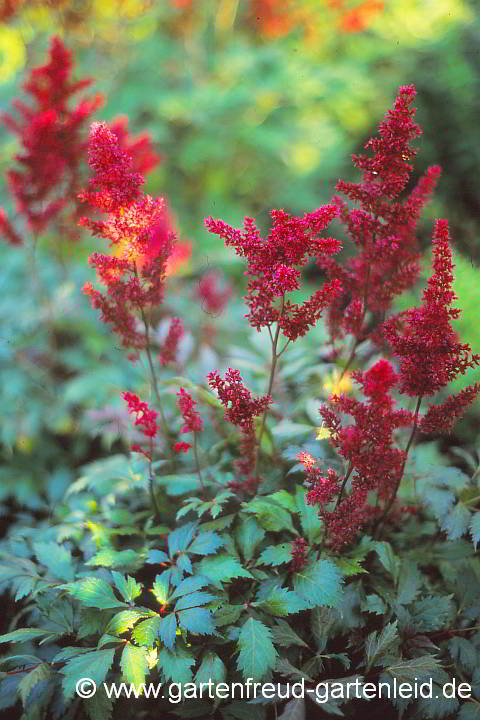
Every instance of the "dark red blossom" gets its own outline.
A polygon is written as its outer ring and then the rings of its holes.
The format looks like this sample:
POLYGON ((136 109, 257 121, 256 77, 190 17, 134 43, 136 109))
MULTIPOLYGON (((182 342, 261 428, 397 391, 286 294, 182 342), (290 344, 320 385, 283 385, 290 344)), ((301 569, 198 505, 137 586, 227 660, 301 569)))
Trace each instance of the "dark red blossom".
POLYGON ((191 432, 195 433, 203 431, 203 421, 200 415, 195 409, 197 403, 193 399, 190 394, 186 392, 183 386, 177 394, 177 405, 181 412, 184 421, 184 425, 181 431, 182 433, 191 432))
MULTIPOLYGON (((17 214, 24 217, 29 230, 40 234, 60 212, 75 199, 80 180, 80 170, 86 144, 84 133, 87 120, 103 101, 100 95, 81 100, 74 107, 69 106, 71 98, 93 82, 89 79, 73 82, 71 77, 74 64, 71 52, 66 49, 61 39, 55 36, 50 43, 48 62, 44 65, 33 69, 24 86, 24 90, 33 100, 32 106, 16 99, 13 104, 20 118, 5 114, 0 119, 19 139, 21 150, 15 157, 19 167, 7 171, 7 181, 15 202, 17 214)), ((0 224, 0 229, 10 243, 19 244, 19 235, 5 222, 0 224)), ((73 214, 79 209, 74 205, 73 214)))
POLYGON ((462 417, 466 410, 474 401, 480 393, 480 383, 476 383, 451 396, 441 404, 437 405, 431 405, 419 423, 419 431, 426 434, 447 434, 451 432, 457 420, 462 417))
POLYGON ((208 382, 211 388, 215 389, 225 409, 225 418, 230 422, 240 428, 242 435, 240 446, 241 454, 241 459, 236 461, 236 468, 242 474, 251 478, 255 465, 255 453, 257 444, 255 432, 254 418, 262 415, 268 408, 272 401, 271 396, 265 395, 255 399, 245 386, 239 371, 229 367, 225 375, 225 379, 221 378, 217 371, 213 371, 208 374, 208 382))
POLYGON ((191 444, 183 441, 180 441, 173 444, 173 449, 176 454, 181 453, 179 452, 187 453, 190 448, 192 447, 191 444))
POLYGON ((225 283, 221 287, 219 275, 214 271, 209 271, 203 275, 198 284, 196 295, 202 302, 205 310, 209 313, 216 314, 220 314, 224 309, 228 301, 232 294, 232 289, 230 285, 225 283))
POLYGON ((162 159, 155 151, 153 146, 151 137, 145 132, 133 137, 129 135, 127 116, 119 116, 112 121, 109 126, 111 131, 117 136, 120 149, 127 153, 132 159, 132 171, 145 175, 161 163, 162 159))
POLYGON ((277 322, 285 337, 292 341, 304 335, 320 318, 324 309, 340 291, 341 284, 336 278, 326 284, 301 305, 293 302, 285 297, 289 292, 299 289, 301 276, 300 268, 308 263, 310 259, 320 256, 329 256, 338 252, 341 247, 340 242, 332 238, 318 238, 318 234, 323 231, 336 214, 336 206, 328 205, 306 214, 301 218, 294 217, 282 210, 272 210, 273 226, 266 240, 261 237, 253 219, 245 218, 243 231, 233 228, 222 221, 207 217, 205 224, 208 229, 222 238, 227 246, 234 247, 238 255, 245 258, 247 262, 248 289, 245 299, 250 311, 246 316, 250 324, 258 330, 277 322))
POLYGON ((137 395, 130 392, 123 392, 122 396, 127 404, 128 408, 128 412, 136 415, 134 425, 139 427, 143 435, 149 439, 149 451, 146 450, 137 444, 132 445, 132 450, 142 453, 150 460, 152 459, 153 445, 153 439, 157 432, 157 425, 156 420, 157 414, 155 410, 149 408, 147 403, 140 400, 137 395))
POLYGON ((294 572, 298 572, 303 569, 307 562, 308 554, 308 542, 304 537, 299 537, 294 540, 292 544, 292 548, 291 552, 292 558, 290 565, 290 569, 294 572))
POLYGON ((411 162, 417 152, 409 145, 422 131, 414 121, 415 109, 412 105, 416 92, 413 85, 399 88, 393 109, 388 111, 384 120, 379 126, 379 136, 368 141, 364 147, 372 152, 371 156, 353 155, 354 165, 363 171, 363 181, 358 183, 339 181, 336 188, 361 206, 353 209, 340 197, 333 198, 338 210, 338 215, 357 251, 342 268, 333 258, 319 258, 317 262, 331 280, 336 279, 342 283, 343 292, 334 299, 329 308, 328 321, 332 340, 350 332, 359 343, 366 335, 365 318, 367 311, 381 318, 391 306, 393 298, 414 285, 420 270, 416 227, 421 211, 434 190, 441 169, 436 166, 430 167, 408 196, 399 198, 408 182, 412 168, 411 162))
MULTIPOLYGON (((400 384, 399 391, 413 397, 425 397, 430 396, 444 388, 459 375, 480 364, 480 355, 472 353, 469 345, 460 343, 457 334, 452 326, 452 320, 458 318, 461 309, 452 307, 452 303, 457 299, 452 289, 453 275, 452 253, 449 244, 448 221, 439 219, 435 225, 433 240, 433 273, 423 294, 423 303, 421 307, 411 309, 390 318, 383 324, 383 336, 389 344, 395 357, 399 359, 400 367, 400 384)), ((473 395, 462 395, 461 403, 473 395)), ((458 410, 461 406, 457 400, 455 406, 458 410)))
POLYGON ((171 321, 167 336, 159 353, 159 360, 161 365, 164 366, 175 361, 179 343, 184 335, 184 325, 182 319, 178 317, 174 317, 171 321))
POLYGON ((95 208, 109 214, 106 220, 81 219, 80 223, 90 229, 94 235, 101 236, 108 240, 113 251, 113 255, 92 254, 89 259, 90 264, 97 269, 97 277, 107 289, 106 294, 94 289, 90 283, 86 285, 84 291, 91 296, 93 306, 101 310, 103 320, 113 325, 113 330, 119 334, 123 345, 138 350, 146 347, 147 336, 139 330, 137 320, 139 314, 144 321, 149 308, 160 305, 163 299, 167 263, 173 249, 175 236, 171 229, 166 203, 163 198, 154 199, 139 192, 144 177, 132 171, 132 160, 119 146, 119 140, 104 123, 94 123, 91 130, 89 149, 89 164, 95 173, 89 184, 90 188, 79 195, 95 208))

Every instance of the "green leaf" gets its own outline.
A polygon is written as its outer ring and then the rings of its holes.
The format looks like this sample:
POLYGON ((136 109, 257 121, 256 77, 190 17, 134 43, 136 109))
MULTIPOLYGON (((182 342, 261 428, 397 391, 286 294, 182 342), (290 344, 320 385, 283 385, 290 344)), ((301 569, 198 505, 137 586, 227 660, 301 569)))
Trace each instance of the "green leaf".
POLYGON ((297 612, 301 609, 303 609, 298 601, 298 596, 293 592, 287 588, 275 587, 269 594, 267 598, 253 604, 260 607, 269 613, 276 616, 285 616, 291 613, 297 612))
POLYGON ((470 673, 474 671, 477 665, 477 651, 475 645, 464 637, 454 637, 449 640, 448 647, 449 652, 454 661, 460 665, 460 667, 470 673))
POLYGON ((31 628, 22 628, 0 636, 0 643, 19 642, 24 642, 48 635, 52 635, 52 630, 37 629, 31 628))
POLYGON ((257 522, 254 517, 246 517, 242 516, 240 524, 236 531, 235 536, 238 546, 244 558, 247 562, 253 558, 257 546, 261 543, 265 536, 265 531, 257 522))
POLYGON ((136 644, 143 646, 152 647, 157 637, 159 637, 161 624, 163 620, 158 614, 137 624, 132 633, 131 638, 136 644))
POLYGON ((244 569, 237 558, 226 554, 222 554, 214 557, 203 558, 197 565, 197 569, 199 573, 205 576, 217 587, 222 587, 222 582, 227 582, 232 579, 238 577, 242 577, 253 578, 250 572, 244 569))
POLYGON ((410 560, 408 561, 402 562, 399 575, 397 593, 397 602, 401 604, 410 604, 416 597, 422 585, 422 576, 416 563, 410 560))
POLYGON ((83 704, 86 710, 89 720, 110 720, 113 710, 113 702, 107 695, 102 685, 100 686, 93 697, 83 701, 83 704))
POLYGON ((303 598, 310 608, 321 606, 329 606, 334 607, 338 605, 341 599, 342 579, 341 572, 331 560, 322 559, 317 561, 312 561, 305 566, 302 570, 294 574, 293 579, 294 588, 298 595, 303 598))
POLYGON ((148 552, 148 556, 146 562, 148 564, 158 564, 168 562, 169 558, 167 554, 163 551, 157 549, 153 549, 148 552))
POLYGON ((265 498, 257 497, 248 503, 244 503, 243 508, 244 512, 254 514, 262 527, 269 531, 278 532, 282 530, 288 530, 294 534, 298 534, 293 526, 290 512, 278 504, 271 500, 265 498))
POLYGON ((278 720, 305 720, 306 715, 305 706, 305 700, 302 698, 298 699, 293 699, 288 701, 284 707, 282 713, 278 716, 278 720))
POLYGON ((115 650, 113 647, 112 649, 100 650, 83 654, 70 660, 59 672, 65 676, 62 682, 65 699, 69 699, 74 696, 76 688, 77 681, 82 678, 89 678, 93 680, 98 687, 103 683, 113 662, 115 650))
POLYGON ((361 558, 356 558, 340 557, 335 559, 335 563, 345 577, 361 574, 369 572, 363 568, 361 564, 362 560, 361 558))
POLYGON ((178 613, 178 620, 180 627, 196 634, 209 635, 214 634, 214 627, 212 619, 212 614, 210 610, 204 608, 194 607, 194 608, 183 610, 178 613))
POLYGON ((70 552, 65 548, 55 542, 33 542, 33 549, 38 560, 42 565, 46 566, 52 575, 64 581, 69 582, 74 579, 74 570, 72 557, 70 552))
POLYGON ((226 543, 217 533, 210 531, 199 533, 188 548, 188 552, 190 553, 202 555, 210 555, 214 553, 226 543))
POLYGON ((174 497, 195 491, 200 489, 200 482, 197 473, 189 473, 191 474, 171 475, 167 475, 156 478, 156 484, 165 487, 167 495, 174 497))
POLYGON ((188 652, 184 649, 180 648, 173 652, 164 647, 159 654, 158 666, 162 669, 167 681, 186 683, 192 680, 192 668, 195 664, 195 658, 188 652))
POLYGON ((277 625, 271 629, 274 644, 284 647, 296 646, 308 648, 308 645, 294 632, 289 623, 283 620, 277 620, 277 625))
POLYGON ((313 506, 307 505, 305 499, 306 491, 303 486, 297 486, 295 497, 297 510, 300 515, 300 520, 303 533, 306 537, 310 545, 314 544, 321 536, 323 531, 323 524, 318 515, 317 509, 313 506))
POLYGON ((441 521, 440 524, 441 529, 446 533, 449 540, 456 540, 463 536, 467 531, 471 521, 471 512, 464 504, 459 502, 455 506, 441 521))
POLYGON ((131 549, 121 551, 117 551, 110 547, 107 547, 100 550, 91 558, 85 563, 88 566, 95 566, 119 568, 126 567, 138 566, 139 558, 138 552, 131 549))
POLYGON ((162 618, 159 627, 158 631, 158 635, 160 639, 167 648, 172 649, 174 648, 176 638, 177 622, 175 614, 172 613, 162 618))
POLYGON ((120 635, 133 627, 138 620, 149 616, 149 611, 144 611, 133 609, 131 610, 125 610, 118 613, 111 619, 105 631, 106 633, 114 635, 120 635))
POLYGON ((441 668, 440 660, 433 655, 426 655, 406 660, 402 660, 385 668, 386 672, 397 678, 399 682, 410 682, 417 680, 420 682, 430 679, 435 671, 441 668))
POLYGON ((71 595, 86 607, 93 607, 101 609, 107 609, 125 606, 126 603, 118 600, 114 595, 112 588, 103 579, 92 577, 88 577, 62 587, 71 595))
POLYGON ((477 546, 480 541, 480 511, 476 511, 478 512, 473 513, 470 524, 469 528, 475 550, 477 550, 477 546))
POLYGON ((272 435, 277 438, 284 440, 293 438, 312 433, 314 429, 312 426, 304 424, 294 423, 287 420, 283 420, 272 429, 272 435))
POLYGON ((292 548, 292 543, 284 543, 277 545, 271 545, 264 549, 255 565, 268 565, 277 566, 282 564, 291 562, 292 558, 291 552, 292 548))
POLYGON ((447 626, 452 617, 453 612, 452 595, 447 596, 429 596, 421 600, 415 602, 411 611, 414 627, 417 633, 426 632, 430 632, 440 630, 447 626))
POLYGON ((18 686, 17 692, 21 699, 24 708, 27 709, 31 702, 29 702, 29 697, 36 686, 40 683, 46 683, 54 677, 54 673, 47 663, 39 663, 33 670, 23 677, 18 686))
POLYGON ((305 680, 308 682, 313 682, 313 679, 309 675, 293 665, 287 658, 283 657, 278 657, 276 663, 275 668, 275 672, 280 674, 281 676, 289 678, 295 681, 300 681, 305 680))
POLYGON ((194 575, 196 576, 186 578, 181 581, 171 596, 172 601, 174 599, 193 592, 205 587, 209 584, 209 579, 205 577, 198 575, 194 575))
POLYGON ((112 571, 112 575, 115 585, 126 602, 131 602, 137 598, 141 594, 143 586, 135 581, 135 579, 129 576, 125 577, 116 571, 112 571))
POLYGON ((145 677, 148 672, 147 651, 145 647, 137 647, 128 642, 125 646, 122 653, 120 664, 123 676, 126 681, 134 685, 138 688, 141 684, 145 682, 145 677))
POLYGON ((237 646, 239 650, 239 655, 237 661, 237 667, 242 673, 245 679, 252 678, 255 680, 259 680, 271 669, 275 666, 277 654, 273 644, 271 631, 261 622, 253 618, 249 618, 243 626, 239 636, 237 646))
POLYGON ((226 678, 226 668, 222 660, 214 652, 208 651, 203 655, 201 664, 195 676, 195 681, 197 684, 204 683, 208 683, 210 680, 216 683, 224 682, 226 678))
MULTIPOLYGON (((386 654, 390 650, 392 645, 397 642, 398 638, 397 621, 386 625, 381 631, 375 631, 369 634, 366 640, 365 645, 366 670, 367 672, 373 667, 383 662, 386 654)), ((388 664, 388 660, 383 664, 388 664)))
POLYGON ((374 545, 374 549, 381 563, 387 572, 391 575, 395 582, 397 581, 400 568, 400 560, 395 554, 389 542, 381 541, 375 541, 374 545))
POLYGON ((222 606, 214 612, 215 623, 217 627, 222 627, 226 625, 233 625, 238 619, 242 613, 245 609, 243 605, 226 605, 222 606))
POLYGON ((387 607, 385 603, 382 598, 375 594, 370 594, 366 596, 364 603, 362 601, 361 608, 362 612, 367 612, 382 615, 386 613, 387 607))
POLYGON ((189 523, 173 531, 169 534, 167 539, 170 559, 176 554, 180 552, 184 552, 193 540, 197 527, 197 523, 189 523))
POLYGON ((206 592, 197 591, 190 594, 182 596, 176 604, 175 609, 176 612, 182 610, 201 606, 207 604, 217 598, 210 593, 206 592))

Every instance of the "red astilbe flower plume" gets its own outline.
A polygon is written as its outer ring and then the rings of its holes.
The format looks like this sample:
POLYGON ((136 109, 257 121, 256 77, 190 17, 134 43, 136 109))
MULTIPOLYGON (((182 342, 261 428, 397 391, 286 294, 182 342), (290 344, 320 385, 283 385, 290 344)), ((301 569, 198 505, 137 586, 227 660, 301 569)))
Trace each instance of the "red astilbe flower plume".
POLYGON ((104 123, 94 123, 91 128, 89 147, 89 164, 95 174, 89 182, 89 188, 80 194, 80 199, 87 201, 93 207, 109 215, 103 222, 84 217, 79 222, 90 229, 94 235, 101 236, 108 240, 116 255, 91 254, 89 262, 97 271, 97 277, 107 289, 107 294, 103 294, 88 282, 83 291, 90 296, 93 307, 100 309, 103 321, 111 324, 125 346, 138 350, 147 347, 147 337, 137 327, 137 314, 144 319, 149 308, 157 306, 163 299, 167 260, 172 252, 175 236, 170 227, 166 204, 163 198, 154 199, 140 192, 144 176, 133 171, 131 158, 119 147, 118 139, 104 123))
POLYGON ((181 432, 184 433, 190 432, 197 433, 202 431, 204 426, 202 418, 195 408, 197 403, 196 402, 189 393, 188 394, 182 386, 177 394, 177 404, 183 417, 184 423, 181 432))
MULTIPOLYGON (((238 472, 247 477, 248 489, 253 490, 258 480, 253 476, 255 465, 256 440, 254 418, 260 416, 268 409, 272 402, 271 396, 267 395, 255 398, 245 386, 239 371, 229 367, 223 380, 217 371, 210 372, 207 377, 210 387, 216 390, 225 410, 225 418, 240 429, 242 436, 240 447, 242 459, 236 461, 235 466, 238 472)), ((232 486, 237 489, 242 486, 235 482, 232 486)))
POLYGON ((219 275, 214 271, 209 271, 203 275, 198 284, 196 292, 196 297, 200 299, 206 312, 217 315, 222 313, 232 294, 232 289, 230 285, 225 283, 222 286, 219 275))
POLYGON ((372 155, 352 155, 354 165, 363 171, 363 180, 359 183, 339 181, 335 187, 361 207, 351 209, 340 196, 334 197, 340 219, 358 252, 342 267, 331 258, 319 258, 318 263, 330 279, 338 278, 342 283, 343 293, 336 298, 329 308, 328 323, 333 340, 351 332, 359 343, 365 337, 364 319, 367 310, 381 317, 390 308, 394 297, 414 285, 420 270, 416 226, 422 210, 434 190, 441 169, 437 166, 430 167, 409 195, 401 200, 400 196, 408 183, 416 151, 409 145, 422 131, 413 119, 416 110, 412 106, 416 93, 414 86, 404 86, 399 88, 393 109, 388 111, 384 120, 379 126, 379 136, 368 141, 364 148, 372 151, 372 155))
POLYGON ((120 149, 129 155, 132 159, 132 171, 145 175, 159 165, 162 161, 162 157, 155 152, 150 135, 145 132, 133 137, 129 135, 128 126, 128 116, 119 116, 112 121, 109 126, 111 131, 115 134, 118 139, 120 149))
POLYGON ((301 537, 295 539, 292 544, 292 548, 291 552, 292 558, 290 565, 290 570, 293 572, 297 572, 303 569, 307 563, 308 557, 308 542, 305 538, 301 537))
POLYGON ((325 426, 331 431, 330 441, 337 451, 348 463, 347 474, 342 478, 330 469, 326 476, 311 463, 304 463, 311 486, 307 499, 308 504, 320 505, 320 513, 328 529, 328 543, 337 549, 351 541, 362 526, 382 510, 380 502, 376 508, 368 505, 368 492, 375 491, 379 501, 388 502, 403 471, 406 453, 395 446, 394 433, 398 428, 411 426, 415 420, 411 412, 396 408, 390 393, 399 379, 388 360, 380 359, 369 371, 351 373, 354 380, 362 386, 366 401, 360 401, 345 395, 333 395, 329 404, 320 409, 325 426), (342 426, 339 413, 350 415, 354 420, 353 424, 342 426), (351 477, 351 491, 347 496, 339 489, 351 477), (333 510, 326 507, 336 497, 338 502, 333 510))
MULTIPOLYGON (((480 354, 472 354, 470 344, 462 344, 452 326, 452 320, 458 318, 461 309, 450 307, 457 298, 452 288, 453 272, 452 252, 449 243, 448 220, 438 220, 435 224, 433 239, 433 272, 423 293, 423 303, 421 307, 411 309, 390 318, 383 325, 383 336, 390 345, 393 355, 399 359, 400 367, 400 383, 399 392, 412 397, 428 397, 444 388, 459 375, 465 374, 468 369, 480 364, 480 354)), ((473 399, 476 393, 471 387, 469 392, 452 401, 449 407, 458 414, 468 398, 473 399)), ((432 410, 431 419, 441 410, 432 410)))
POLYGON ((226 245, 234 247, 238 255, 245 258, 247 262, 248 291, 245 299, 250 311, 246 316, 250 325, 258 330, 277 322, 284 336, 290 340, 295 340, 306 333, 320 318, 324 309, 340 291, 340 282, 336 278, 326 284, 301 305, 292 302, 285 297, 288 293, 300 289, 301 267, 306 265, 311 258, 334 255, 342 248, 339 241, 333 238, 317 238, 318 234, 323 231, 336 214, 336 206, 328 205, 306 214, 301 218, 294 217, 282 210, 272 210, 273 226, 266 240, 261 238, 253 218, 245 218, 243 231, 233 228, 222 221, 210 217, 205 220, 206 227, 224 240, 226 245))
POLYGON ((184 335, 184 327, 183 320, 178 317, 174 317, 171 321, 167 336, 158 356, 161 365, 165 366, 171 363, 175 362, 179 343, 184 335))
POLYGON ((130 392, 123 392, 122 396, 127 404, 129 413, 136 414, 134 425, 140 427, 144 436, 149 439, 149 447, 148 451, 137 444, 132 445, 131 449, 144 455, 150 460, 152 459, 153 447, 153 440, 157 432, 157 426, 156 419, 157 415, 156 411, 148 407, 147 403, 140 400, 137 395, 130 392))
MULTIPOLYGON (((90 85, 93 80, 87 79, 76 82, 72 81, 71 76, 74 65, 71 52, 65 48, 61 39, 55 36, 51 42, 48 63, 32 70, 30 76, 24 85, 24 91, 33 98, 33 106, 16 99, 13 104, 20 117, 16 118, 8 114, 3 114, 1 120, 19 139, 22 150, 15 157, 19 167, 7 171, 7 181, 15 202, 17 214, 24 217, 29 230, 35 233, 42 232, 76 196, 80 181, 80 171, 87 139, 83 135, 87 120, 103 101, 101 94, 82 100, 72 107, 68 106, 72 96, 90 85)), ((18 237, 4 215, 3 233, 8 241, 19 245, 18 237)), ((71 209, 74 216, 79 212, 75 204, 71 209)))

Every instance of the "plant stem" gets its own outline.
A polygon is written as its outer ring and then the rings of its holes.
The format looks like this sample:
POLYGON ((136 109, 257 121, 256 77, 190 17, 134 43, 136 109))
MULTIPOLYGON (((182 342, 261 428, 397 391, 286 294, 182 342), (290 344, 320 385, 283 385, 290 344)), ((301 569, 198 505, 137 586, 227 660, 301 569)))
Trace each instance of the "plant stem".
POLYGON ((156 498, 154 488, 154 477, 151 460, 150 462, 149 473, 149 490, 155 517, 158 518, 160 517, 160 510, 156 498))
POLYGON ((351 474, 353 469, 353 465, 350 463, 349 467, 342 483, 342 485, 339 492, 335 506, 335 510, 336 510, 340 503, 346 486, 346 484, 351 474))
POLYGON ((205 488, 203 480, 199 461, 197 447, 197 434, 195 431, 193 434, 193 450, 196 467, 197 472, 202 490, 206 489, 205 488))
POLYGON ((381 526, 384 525, 386 519, 392 507, 394 502, 403 476, 408 455, 411 446, 417 429, 419 412, 422 399, 423 396, 419 396, 417 402, 412 430, 405 451, 405 455, 402 466, 397 478, 393 492, 385 508, 383 515, 375 526, 374 537, 381 526))

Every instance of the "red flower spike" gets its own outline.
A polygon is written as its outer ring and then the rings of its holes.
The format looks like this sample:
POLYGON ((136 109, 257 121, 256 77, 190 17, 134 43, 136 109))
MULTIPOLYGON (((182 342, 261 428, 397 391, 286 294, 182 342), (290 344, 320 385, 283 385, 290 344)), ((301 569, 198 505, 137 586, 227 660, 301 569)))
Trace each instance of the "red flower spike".
MULTIPOLYGON (((41 233, 76 196, 80 180, 80 169, 86 144, 83 133, 87 119, 104 103, 101 95, 81 100, 75 107, 68 107, 72 96, 92 84, 90 78, 73 83, 71 76, 74 65, 71 52, 66 49, 61 39, 55 36, 51 42, 48 61, 45 65, 33 69, 23 88, 33 100, 32 107, 16 99, 13 104, 20 117, 16 118, 8 114, 2 114, 1 120, 19 139, 22 151, 15 156, 19 167, 7 171, 7 181, 16 205, 17 214, 24 217, 29 230, 34 233, 41 233)), ((0 225, 0 231, 11 244, 20 244, 21 239, 4 217, 0 225)), ((74 216, 78 216, 78 207, 74 206, 71 211, 74 216)))
POLYGON ((211 271, 203 275, 198 285, 196 296, 202 301, 204 308, 208 313, 219 314, 223 311, 228 301, 232 294, 232 289, 230 285, 226 284, 223 288, 219 287, 219 276, 215 271, 211 271))
POLYGON ((142 434, 149 439, 149 451, 146 450, 137 444, 132 445, 131 450, 144 454, 151 462, 153 447, 153 439, 156 435, 157 431, 157 425, 156 420, 157 414, 155 410, 149 408, 147 403, 140 400, 137 395, 130 392, 123 392, 122 396, 127 404, 128 408, 128 412, 136 415, 134 425, 140 427, 142 434))
POLYGON ((162 157, 157 154, 154 150, 151 138, 148 133, 145 132, 133 137, 129 135, 128 126, 128 116, 119 116, 111 122, 109 128, 116 136, 119 142, 119 148, 132 158, 132 171, 145 175, 159 165, 162 161, 162 157))
POLYGON ((159 353, 159 360, 161 365, 165 366, 175 361, 179 343, 184 335, 184 325, 182 319, 178 317, 172 318, 168 333, 163 346, 159 353))
MULTIPOLYGON (((400 392, 412 397, 428 397, 445 387, 459 375, 480 364, 480 355, 472 354, 470 345, 459 343, 457 334, 452 327, 451 321, 459 316, 460 310, 450 306, 457 299, 452 289, 453 273, 452 253, 449 245, 448 224, 447 220, 438 220, 435 225, 433 240, 433 273, 423 294, 423 303, 421 307, 411 309, 388 319, 383 326, 383 336, 391 347, 393 355, 400 360, 400 392)), ((467 396, 463 395, 460 403, 464 402, 467 396)), ((460 408, 458 401, 456 407, 460 408)))
POLYGON ((203 429, 203 421, 200 415, 195 409, 197 403, 193 399, 190 394, 185 391, 183 386, 177 394, 177 404, 180 410, 185 423, 181 431, 182 433, 191 432, 201 432, 203 429))
POLYGON ((290 568, 292 572, 298 572, 303 569, 307 562, 308 550, 308 542, 305 538, 301 537, 295 539, 292 544, 292 548, 291 552, 292 556, 292 560, 290 564, 290 568))
POLYGON ((341 285, 337 278, 327 283, 302 305, 296 304, 285 298, 286 294, 299 288, 301 275, 300 268, 306 265, 311 258, 336 254, 342 245, 334 238, 320 238, 316 237, 337 214, 335 205, 327 205, 299 218, 291 216, 282 210, 272 210, 273 225, 267 239, 261 238, 253 218, 244 218, 244 231, 235 229, 220 220, 208 218, 204 221, 207 229, 221 237, 227 246, 233 246, 239 256, 246 258, 248 282, 247 294, 245 299, 250 311, 246 316, 251 326, 258 330, 278 322, 285 337, 292 341, 304 335, 320 318, 324 309, 340 291, 341 285), (282 298, 281 304, 277 298, 282 298))
POLYGON ((173 444, 173 449, 176 454, 181 453, 179 452, 187 453, 190 448, 193 447, 189 443, 182 441, 173 444))

